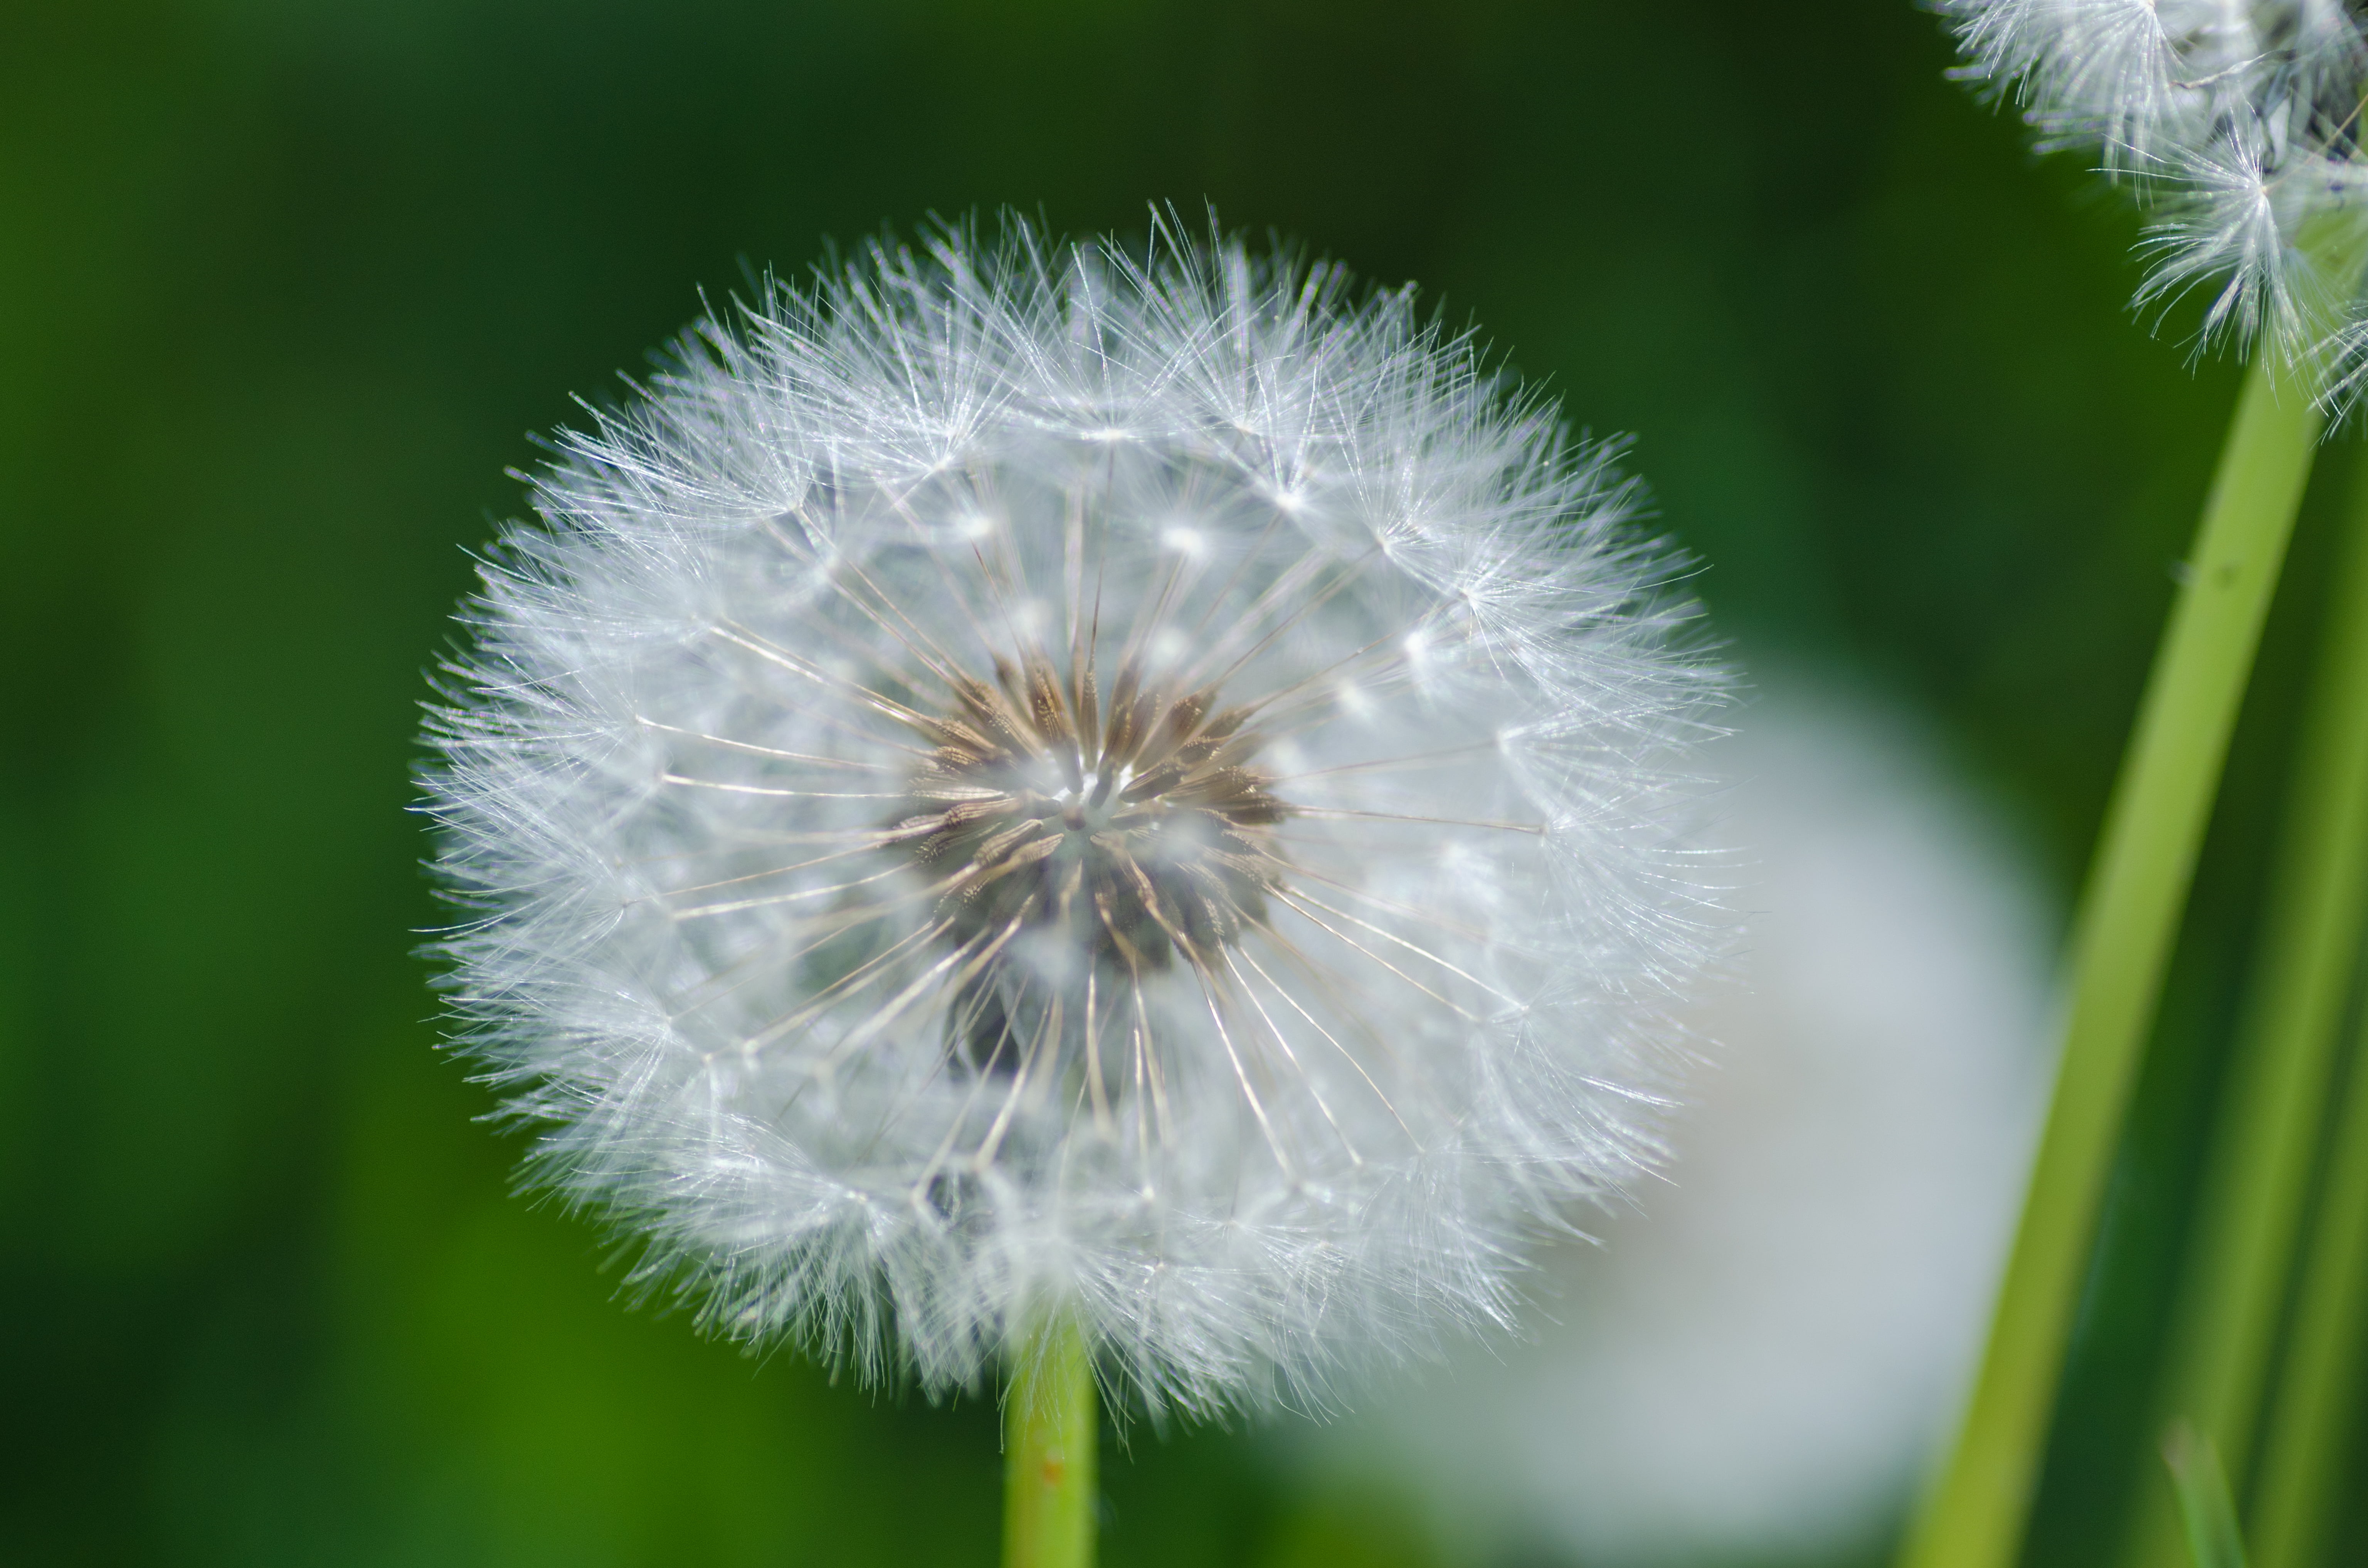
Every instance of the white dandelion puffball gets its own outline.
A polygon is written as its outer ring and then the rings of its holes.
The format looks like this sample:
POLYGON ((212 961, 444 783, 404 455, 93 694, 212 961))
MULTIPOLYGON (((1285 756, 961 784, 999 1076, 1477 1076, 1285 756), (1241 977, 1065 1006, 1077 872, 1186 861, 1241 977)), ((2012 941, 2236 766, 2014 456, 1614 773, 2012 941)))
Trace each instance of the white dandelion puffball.
POLYGON ((2368 316, 2361 273, 2368 235, 2368 173, 2360 153, 2361 110, 2368 82, 2367 6, 2346 0, 1940 0, 1970 62, 1964 74, 2020 97, 2046 144, 2094 144, 2115 172, 2133 177, 2158 212, 2149 243, 2157 263, 2139 299, 2158 300, 2214 278, 2221 282, 2206 316, 2206 335, 2269 334, 2283 353, 2312 366, 2336 398, 2354 396, 2368 316))
POLYGON ((1668 1042, 1663 1019, 1717 933, 1678 833, 1673 764, 1719 695, 1720 676, 1679 646, 1690 612, 1660 588, 1670 563, 1629 528, 1634 492, 1542 403, 1504 392, 1468 340, 1418 321, 1406 290, 1353 299, 1337 269, 1182 243, 1159 223, 1146 261, 1106 245, 1053 246, 1014 222, 992 246, 949 229, 917 254, 878 246, 810 290, 775 285, 734 317, 700 322, 646 390, 561 448, 489 565, 432 732, 442 874, 479 916, 445 938, 467 1046, 539 1129, 536 1177, 646 1239, 638 1282, 684 1291, 710 1329, 757 1342, 791 1335, 873 1378, 913 1376, 932 1392, 972 1384, 1046 1312, 1080 1323, 1107 1376, 1156 1410, 1316 1396, 1343 1365, 1426 1351, 1441 1329, 1503 1320, 1524 1227, 1647 1165, 1668 1042))

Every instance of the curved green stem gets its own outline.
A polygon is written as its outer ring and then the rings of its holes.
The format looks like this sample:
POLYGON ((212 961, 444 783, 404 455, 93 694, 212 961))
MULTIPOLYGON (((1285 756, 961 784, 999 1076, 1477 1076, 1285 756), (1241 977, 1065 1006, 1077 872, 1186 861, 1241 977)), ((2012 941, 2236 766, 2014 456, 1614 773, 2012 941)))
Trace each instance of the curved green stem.
POLYGON ((2186 1562, 2190 1568, 2248 1568, 2235 1506, 2226 1477, 2211 1440, 2184 1421, 2174 1421, 2166 1432, 2162 1447, 2166 1468, 2171 1478, 2184 1522, 2186 1562))
MULTIPOLYGON (((2305 721, 2253 988, 2232 1062, 2226 1111, 2202 1195, 2201 1217, 2174 1328, 2159 1418, 2185 1420, 2210 1441, 2239 1487, 2248 1474, 2264 1388, 2320 1142, 2319 1136, 2368 906, 2368 470, 2354 491, 2342 554, 2324 616, 2319 665, 2305 721)), ((2185 1568, 2169 1487, 2146 1494, 2134 1536, 2133 1568, 2185 1568)))
POLYGON ((1909 1568, 2010 1568, 2020 1552, 2100 1199, 2233 728, 2321 426, 2308 392, 2271 369, 2266 353, 2249 373, 2206 506, 2194 552, 2146 690, 2073 932, 2069 1007, 2055 1094, 1979 1374, 1952 1453, 1911 1530, 1902 1562, 1909 1568))
POLYGON ((1099 1438, 1098 1403, 1090 1354, 1074 1320, 1064 1314, 1047 1316, 1019 1353, 1005 1403, 1006 1504, 1003 1568, 1091 1568, 1095 1554, 1096 1466, 1099 1438))
POLYGON ((2260 1495, 2252 1532, 2257 1568, 2305 1568, 2317 1561, 2325 1537, 2360 1376, 2363 1318, 2368 1318, 2368 1029, 2352 1052, 2349 1085, 2337 1119, 2320 1205, 2305 1257, 2290 1351, 2278 1385, 2264 1448, 2260 1495))

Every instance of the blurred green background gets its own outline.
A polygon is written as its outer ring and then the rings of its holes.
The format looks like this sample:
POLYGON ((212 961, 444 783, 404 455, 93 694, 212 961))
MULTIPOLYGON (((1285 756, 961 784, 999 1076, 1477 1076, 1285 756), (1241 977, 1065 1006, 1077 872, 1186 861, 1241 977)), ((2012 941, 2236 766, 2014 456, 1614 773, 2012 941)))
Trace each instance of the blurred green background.
MULTIPOLYGON (((2229 364, 2187 369, 2180 316, 2153 337, 2129 315, 2136 218, 2070 160, 2034 161, 2017 125, 1947 83, 1940 27, 1901 0, 1759 3, 795 0, 16 2, 0 14, 0 1558, 13 1563, 848 1564, 991 1562, 998 1497, 994 1410, 834 1387, 791 1350, 757 1360, 618 1302, 597 1229, 509 1194, 518 1141, 475 1121, 491 1101, 442 1056, 415 931, 436 921, 409 779, 424 675, 540 432, 569 420, 752 265, 802 272, 825 243, 1008 202, 1072 233, 1143 230, 1146 201, 1213 202, 1226 225, 1284 233, 1471 320, 1595 431, 1632 430, 1665 528, 1710 563, 1699 587, 1741 660, 1842 670, 1931 715, 1966 773, 2008 805, 2068 903, 2236 387, 2229 364)), ((2135 1420, 2237 983, 2330 521, 2355 462, 2342 445, 2323 459, 2113 1199, 2042 1505, 2034 1562, 2098 1562, 2141 1455, 2135 1420)), ((1255 1426, 1135 1437, 1108 1458, 1106 1559, 1113 1564, 1419 1564, 1420 1538, 1366 1499, 1295 1494, 1255 1426)))

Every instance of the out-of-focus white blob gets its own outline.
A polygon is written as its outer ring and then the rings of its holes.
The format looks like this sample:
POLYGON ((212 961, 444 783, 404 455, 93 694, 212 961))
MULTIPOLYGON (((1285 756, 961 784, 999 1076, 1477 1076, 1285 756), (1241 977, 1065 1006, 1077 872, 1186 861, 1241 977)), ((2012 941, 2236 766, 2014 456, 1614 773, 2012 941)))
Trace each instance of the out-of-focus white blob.
POLYGON ((1531 1342, 1472 1354, 1355 1418, 1305 1436, 1303 1458, 1334 1484, 1403 1479, 1437 1520, 1452 1562, 1566 1554, 1588 1564, 1779 1561, 1868 1546, 1896 1520, 1950 1418, 1978 1347, 2041 1103, 2051 914, 2013 843, 1904 721, 1861 701, 1779 684, 1746 713, 1717 762, 1731 780, 1722 836, 1737 849, 1739 906, 1752 912, 1737 983, 1699 1018, 1710 1060, 1692 1081, 1668 1181, 1644 1191, 1634 1210, 1580 1221, 1603 1244, 1565 1244, 1543 1258, 1531 1342))

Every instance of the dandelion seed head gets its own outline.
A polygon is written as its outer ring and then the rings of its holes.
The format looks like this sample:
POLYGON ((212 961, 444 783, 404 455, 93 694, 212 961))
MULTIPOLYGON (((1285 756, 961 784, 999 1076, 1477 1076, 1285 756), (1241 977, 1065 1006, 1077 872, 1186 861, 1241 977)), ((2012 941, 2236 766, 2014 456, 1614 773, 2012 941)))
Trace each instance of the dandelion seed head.
POLYGON ((1604 445, 1579 444, 1399 291, 1357 296, 1338 269, 1182 237, 1161 220, 1147 253, 950 228, 700 323, 635 398, 570 436, 494 555, 430 727, 442 875, 475 916, 443 937, 465 1045, 537 1133, 533 1177, 642 1240, 635 1285, 680 1294, 708 1328, 759 1344, 792 1337, 871 1378, 971 1387, 1042 1311, 1075 1313, 1110 1379, 1153 1412, 1330 1397, 1338 1375, 1508 1318, 1525 1233, 1654 1164, 1676 1007, 1723 926, 1682 841, 1683 755, 1720 697, 1721 676, 1684 646, 1689 616, 1604 445))
POLYGON ((2368 8, 2351 0, 1939 0, 1969 62, 1963 74, 2021 102, 2044 147, 2093 146, 2112 172, 2134 185, 2154 210, 2146 245, 2156 265, 2138 299, 2151 304, 2203 285, 2214 289, 2200 342, 2268 340, 2283 354, 2311 369, 2331 404, 2350 403, 2368 309, 2361 271, 2368 236, 2360 122, 2368 82, 2368 8))

